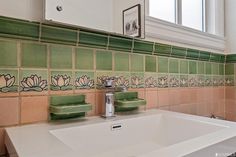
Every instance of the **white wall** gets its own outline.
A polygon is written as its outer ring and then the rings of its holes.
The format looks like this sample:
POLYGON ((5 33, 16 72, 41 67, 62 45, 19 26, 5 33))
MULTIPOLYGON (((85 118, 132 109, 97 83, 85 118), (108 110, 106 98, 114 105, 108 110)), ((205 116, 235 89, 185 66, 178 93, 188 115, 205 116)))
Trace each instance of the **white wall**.
POLYGON ((226 21, 225 24, 226 40, 226 52, 228 53, 232 53, 236 54, 236 0, 225 0, 225 17, 226 21))
POLYGON ((33 21, 41 21, 43 18, 43 0, 1 0, 0 7, 0 15, 3 16, 11 17, 33 21))

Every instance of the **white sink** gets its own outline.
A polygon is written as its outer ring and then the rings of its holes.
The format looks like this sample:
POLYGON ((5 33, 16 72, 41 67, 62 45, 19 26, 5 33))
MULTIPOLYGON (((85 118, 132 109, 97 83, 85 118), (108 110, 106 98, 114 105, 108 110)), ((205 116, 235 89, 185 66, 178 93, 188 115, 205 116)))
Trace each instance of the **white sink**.
POLYGON ((50 133, 52 134, 62 142, 69 147, 75 151, 79 156, 88 157, 122 157, 147 156, 147 152, 148 153, 166 148, 170 146, 196 138, 205 136, 211 133, 219 131, 226 128, 222 125, 219 125, 198 120, 191 119, 187 119, 183 117, 163 113, 161 114, 137 117, 123 120, 110 121, 102 123, 86 125, 82 126, 51 130, 50 133), (112 129, 113 125, 116 129, 112 129))

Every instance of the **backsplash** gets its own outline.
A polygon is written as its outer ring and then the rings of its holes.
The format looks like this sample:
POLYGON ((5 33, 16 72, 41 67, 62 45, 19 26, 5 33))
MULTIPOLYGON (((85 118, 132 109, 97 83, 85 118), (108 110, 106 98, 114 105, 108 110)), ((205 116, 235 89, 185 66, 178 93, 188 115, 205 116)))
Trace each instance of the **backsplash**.
POLYGON ((58 95, 85 94, 87 102, 93 105, 93 109, 87 115, 101 115, 104 107, 104 90, 101 81, 110 76, 116 76, 115 85, 129 87, 129 91, 138 91, 139 97, 147 100, 147 106, 140 110, 155 108, 205 116, 213 114, 225 116, 225 86, 234 86, 235 82, 234 61, 234 55, 228 56, 202 51, 158 43, 98 32, 84 30, 62 26, 51 25, 8 18, 0 17, 0 107, 0 128, 14 125, 32 123, 48 120, 49 95, 58 95), (225 60, 232 63, 225 64, 225 60))

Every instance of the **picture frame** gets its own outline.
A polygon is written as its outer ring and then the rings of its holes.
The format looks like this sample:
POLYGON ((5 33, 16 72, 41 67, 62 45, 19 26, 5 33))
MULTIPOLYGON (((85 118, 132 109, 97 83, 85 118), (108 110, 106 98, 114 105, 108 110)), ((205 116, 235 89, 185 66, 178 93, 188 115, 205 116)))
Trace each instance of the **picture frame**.
POLYGON ((125 10, 123 10, 123 34, 128 36, 137 37, 141 37, 141 5, 139 4, 136 5, 131 7, 125 10))

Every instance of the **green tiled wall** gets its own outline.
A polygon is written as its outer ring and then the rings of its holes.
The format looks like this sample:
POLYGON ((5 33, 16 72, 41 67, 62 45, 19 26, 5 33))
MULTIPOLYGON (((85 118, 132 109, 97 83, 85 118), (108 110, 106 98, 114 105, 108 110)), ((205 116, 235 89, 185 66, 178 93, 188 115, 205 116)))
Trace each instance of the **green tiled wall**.
POLYGON ((110 76, 115 76, 119 77, 115 81, 117 86, 122 85, 133 88, 151 88, 155 87, 160 88, 166 88, 206 86, 223 86, 225 81, 225 85, 234 85, 234 63, 236 59, 234 55, 225 56, 209 52, 146 41, 120 36, 98 32, 93 32, 78 28, 52 25, 44 24, 40 25, 37 23, 2 17, 0 19, 0 74, 1 80, 8 82, 0 86, 0 92, 15 92, 19 89, 24 92, 32 91, 35 92, 40 92, 49 90, 54 91, 66 91, 66 90, 102 88, 101 81, 110 76), (218 80, 218 83, 212 83, 214 79, 218 80), (230 63, 224 65, 225 60, 230 63))

